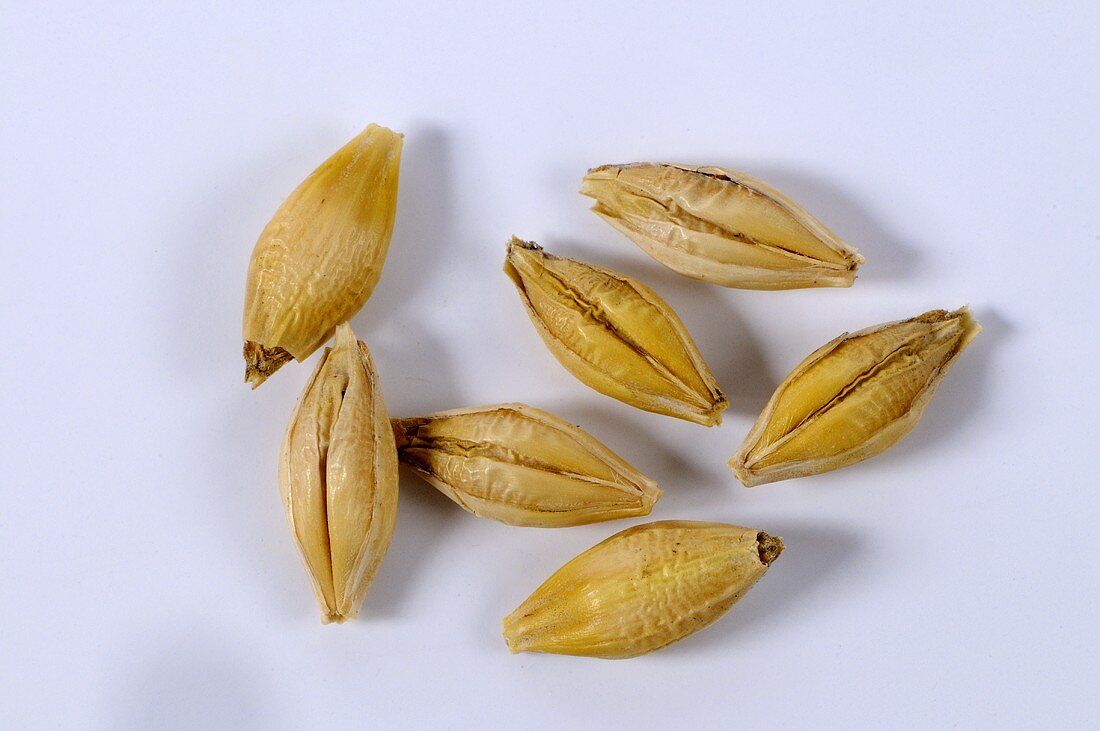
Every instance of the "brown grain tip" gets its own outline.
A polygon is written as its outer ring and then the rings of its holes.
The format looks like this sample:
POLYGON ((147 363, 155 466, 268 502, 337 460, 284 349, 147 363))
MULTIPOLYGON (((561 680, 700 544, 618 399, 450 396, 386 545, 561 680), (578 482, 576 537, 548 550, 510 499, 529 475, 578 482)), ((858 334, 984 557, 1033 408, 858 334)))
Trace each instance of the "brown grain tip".
POLYGON ((246 364, 245 381, 255 389, 283 365, 293 359, 290 353, 281 347, 277 347, 269 349, 260 344, 253 341, 244 341, 243 353, 246 364))
POLYGON ((757 536, 759 558, 765 566, 769 566, 781 554, 784 549, 784 545, 780 537, 770 535, 762 531, 757 536))
POLYGON ((532 241, 527 241, 513 235, 507 245, 508 252, 511 252, 513 249, 518 248, 533 251, 543 251, 542 247, 532 241))
POLYGON ((409 445, 418 434, 420 427, 427 422, 427 419, 419 418, 392 418, 391 425, 394 435, 396 448, 399 450, 409 445))

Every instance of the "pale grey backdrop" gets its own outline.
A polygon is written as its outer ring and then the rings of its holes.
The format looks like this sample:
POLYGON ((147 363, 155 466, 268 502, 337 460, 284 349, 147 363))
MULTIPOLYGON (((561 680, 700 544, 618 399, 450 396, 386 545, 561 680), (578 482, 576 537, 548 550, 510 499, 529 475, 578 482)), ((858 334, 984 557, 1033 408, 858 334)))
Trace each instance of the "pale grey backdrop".
POLYGON ((533 11, 514 3, 403 3, 4 3, 0 49, 0 212, 3 247, 0 478, 0 724, 8 728, 693 728, 980 728, 1078 726, 1095 717, 1098 513, 1096 288, 1100 239, 1097 63, 1100 16, 1096 2, 975 3, 547 3, 533 11), (404 477, 396 536, 358 623, 322 628, 278 503, 275 460, 285 421, 313 363, 288 367, 256 393, 241 383, 240 314, 246 265, 257 234, 283 197, 328 154, 373 120, 407 133, 399 216, 390 258, 375 296, 352 323, 374 351, 391 411, 398 415, 508 400, 525 400, 582 424, 664 485, 654 518, 719 519, 780 533, 790 548, 736 610, 713 628, 665 652, 626 662, 506 654, 498 621, 564 560, 629 523, 550 531, 516 529, 472 518, 414 479, 404 477), (868 261, 853 289, 770 293, 714 289, 667 272, 589 212, 576 190, 587 166, 639 159, 743 167, 788 192, 864 253, 868 261), (774 386, 806 354, 842 331, 968 302, 986 329, 949 375, 915 434, 882 458, 832 474, 745 491, 724 466, 774 386), (712 430, 632 410, 582 387, 546 353, 501 270, 505 239, 513 233, 644 278, 678 310, 733 401, 724 425, 712 430))

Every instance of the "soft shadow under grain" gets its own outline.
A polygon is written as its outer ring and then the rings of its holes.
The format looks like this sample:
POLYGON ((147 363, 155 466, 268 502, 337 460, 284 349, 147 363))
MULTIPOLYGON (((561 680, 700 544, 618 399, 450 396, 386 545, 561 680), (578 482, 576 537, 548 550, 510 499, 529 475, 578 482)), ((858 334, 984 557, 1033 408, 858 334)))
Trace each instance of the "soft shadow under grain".
POLYGON ((637 419, 614 413, 616 404, 601 404, 602 395, 595 395, 588 399, 576 398, 553 405, 551 411, 579 426, 628 462, 655 480, 664 488, 674 485, 678 489, 704 484, 713 479, 711 475, 690 458, 690 452, 683 450, 674 441, 659 438, 659 420, 672 418, 640 412, 637 419))
POLYGON ((961 430, 982 419, 984 406, 988 403, 997 354, 1005 341, 1012 336, 1013 326, 995 310, 988 308, 977 308, 972 313, 984 329, 960 355, 937 389, 916 427, 900 442, 885 453, 874 458, 879 461, 892 460, 906 461, 912 458, 923 459, 933 452, 936 445, 956 438, 961 430))
POLYGON ((417 582, 432 574, 427 567, 432 561, 454 559, 449 553, 439 550, 445 537, 462 517, 460 508, 430 485, 405 468, 400 468, 400 478, 398 516, 392 541, 364 603, 363 617, 385 619, 407 616, 411 613, 409 603, 416 592, 417 582))
POLYGON ((400 179, 400 195, 393 235, 381 278, 371 299, 355 319, 364 332, 371 333, 383 327, 395 313, 408 310, 409 303, 423 301, 424 290, 435 275, 436 269, 445 265, 447 259, 439 253, 452 250, 456 234, 453 224, 453 204, 454 198, 451 144, 445 131, 437 125, 413 125, 406 135, 402 156, 400 179))
MULTIPOLYGON (((780 631, 800 613, 813 612, 818 603, 832 601, 828 597, 835 579, 857 556, 861 545, 858 536, 848 530, 829 526, 788 524, 781 521, 768 521, 762 528, 768 532, 782 537, 786 549, 753 588, 729 612, 710 627, 664 651, 668 653, 699 653, 716 652, 722 654, 735 653, 740 640, 754 633, 780 631)), ((844 598, 837 594, 836 602, 844 598)))
MULTIPOLYGON (((737 300, 744 292, 719 287, 682 276, 651 259, 639 250, 632 253, 615 250, 609 245, 600 246, 586 245, 576 241, 551 238, 547 247, 550 253, 574 258, 630 276, 653 290, 673 308, 696 344, 730 403, 730 413, 755 416, 764 406, 778 382, 772 376, 757 337, 737 310, 737 300)), ((627 239, 621 237, 624 246, 633 246, 627 239)))
POLYGON ((868 203, 858 200, 834 182, 804 170, 774 165, 745 163, 743 170, 773 186, 792 199, 825 225, 842 239, 860 251, 867 261, 859 271, 859 280, 914 280, 920 265, 918 248, 884 222, 890 215, 889 210, 879 214, 871 210, 868 203))

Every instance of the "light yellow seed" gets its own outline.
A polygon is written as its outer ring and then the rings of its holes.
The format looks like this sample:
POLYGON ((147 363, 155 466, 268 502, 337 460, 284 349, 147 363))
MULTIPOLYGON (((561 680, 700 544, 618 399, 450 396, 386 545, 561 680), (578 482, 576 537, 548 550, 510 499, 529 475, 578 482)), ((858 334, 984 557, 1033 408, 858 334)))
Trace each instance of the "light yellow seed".
POLYGON ((911 319, 878 326, 838 337, 810 355, 782 382, 729 464, 740 481, 749 486, 829 471, 872 457, 891 447, 915 427, 936 388, 962 350, 982 329, 965 307, 955 311, 934 310, 911 319))
POLYGON ((628 276, 600 267, 547 254, 538 245, 513 238, 509 244, 504 270, 516 285, 532 323, 552 353, 570 373, 595 390, 636 407, 709 426, 719 424, 728 403, 686 329, 669 305, 650 289, 628 276))
POLYGON ((395 523, 397 504, 397 459, 394 439, 369 351, 346 323, 337 327, 334 347, 326 349, 291 418, 282 447, 280 462, 280 487, 290 527, 303 558, 321 608, 323 622, 340 622, 355 617, 389 544, 395 523))
POLYGON ((565 564, 503 621, 504 636, 511 652, 543 652, 617 659, 636 656, 665 647, 713 623, 743 597, 784 549, 782 540, 755 529, 717 523, 682 521, 661 521, 633 527, 614 535, 565 564))
POLYGON ((268 223, 254 248, 247 279, 243 329, 246 367, 245 380, 255 388, 290 359, 304 360, 331 337, 337 324, 350 320, 369 298, 381 274, 391 238, 396 207, 402 135, 373 124, 329 158, 292 192, 268 223))
POLYGON ((638 163, 623 165, 607 165, 590 170, 584 178, 581 193, 597 200, 592 209, 656 260, 686 276, 729 287, 767 290, 830 286, 849 287, 864 258, 792 200, 769 185, 745 173, 713 167, 694 168, 668 164, 638 163))
POLYGON ((657 485, 586 432, 551 414, 528 405, 513 403, 443 412, 422 417, 393 420, 399 459, 468 512, 512 525, 543 527, 573 526, 614 519, 648 515, 661 492, 657 485))

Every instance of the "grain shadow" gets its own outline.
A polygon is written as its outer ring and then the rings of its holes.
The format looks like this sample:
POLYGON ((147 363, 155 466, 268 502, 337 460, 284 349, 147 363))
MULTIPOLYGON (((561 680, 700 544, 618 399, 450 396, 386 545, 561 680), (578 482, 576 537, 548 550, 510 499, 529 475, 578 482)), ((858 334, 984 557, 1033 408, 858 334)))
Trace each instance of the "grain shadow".
POLYGON ((730 402, 730 413, 756 417, 779 382, 773 378, 757 336, 736 309, 736 299, 744 293, 718 287, 682 276, 652 260, 639 250, 633 255, 608 251, 606 247, 594 247, 571 240, 549 237, 549 251, 572 257, 628 275, 654 290, 669 303, 685 325, 730 402))
POLYGON ((858 278, 873 281, 889 281, 913 278, 919 272, 920 258, 918 247, 885 224, 886 215, 879 215, 844 191, 833 182, 800 169, 763 164, 751 166, 747 171, 780 190, 821 221, 842 239, 859 250, 868 262, 859 270, 858 278))
POLYGON ((432 575, 425 567, 433 561, 453 559, 453 555, 440 549, 446 535, 455 529, 456 521, 463 519, 462 510, 433 487, 402 466, 400 473, 398 517, 391 543, 365 601, 361 616, 366 621, 394 619, 409 616, 408 602, 415 591, 417 578, 432 575))
MULTIPOLYGON (((670 418, 641 412, 637 418, 628 418, 589 400, 579 399, 556 402, 551 410, 556 414, 579 426, 665 488, 682 489, 711 482, 713 476, 683 454, 674 444, 659 437, 657 431, 649 426, 653 419, 666 419, 670 418)), ((700 429, 704 427, 686 425, 700 429)))
MULTIPOLYGON (((857 535, 846 529, 775 521, 760 522, 768 532, 781 536, 786 549, 759 581, 728 614, 698 634, 665 650, 661 654, 729 653, 735 651, 739 638, 767 632, 780 631, 803 614, 811 614, 817 611, 814 606, 828 596, 830 583, 851 564, 860 552, 861 542, 857 535)), ((843 597, 837 594, 835 601, 843 601, 843 597)))
MULTIPOLYGON (((404 468, 400 469, 398 517, 392 542, 364 604, 363 618, 391 618, 407 615, 406 604, 415 586, 416 577, 431 575, 424 566, 446 555, 438 550, 443 537, 454 528, 460 509, 438 491, 404 468)), ((439 341, 417 320, 404 322, 400 318, 378 332, 372 347, 390 416, 396 418, 430 413, 462 403, 463 390, 450 366, 450 360, 439 341)))
POLYGON ((456 235, 453 229, 454 206, 452 146, 446 131, 433 124, 412 125, 407 134, 402 156, 398 209, 392 240, 382 275, 371 299, 355 319, 364 332, 371 333, 383 327, 397 313, 412 309, 409 302, 414 302, 447 259, 439 253, 450 250, 456 235))
POLYGON ((859 278, 871 281, 892 281, 912 278, 921 271, 920 248, 888 225, 889 212, 879 213, 847 193, 836 182, 802 169, 762 162, 757 164, 750 160, 730 161, 719 158, 699 156, 705 165, 717 165, 734 170, 743 170, 773 186, 788 196, 864 255, 868 262, 859 270, 859 278))
POLYGON ((994 308, 979 308, 972 313, 984 328, 956 361, 937 389, 918 424, 913 431, 887 452, 875 458, 880 461, 913 459, 915 455, 928 455, 935 445, 955 439, 961 430, 982 419, 984 406, 990 401, 989 394, 997 355, 1005 341, 1013 336, 1014 326, 994 308))

